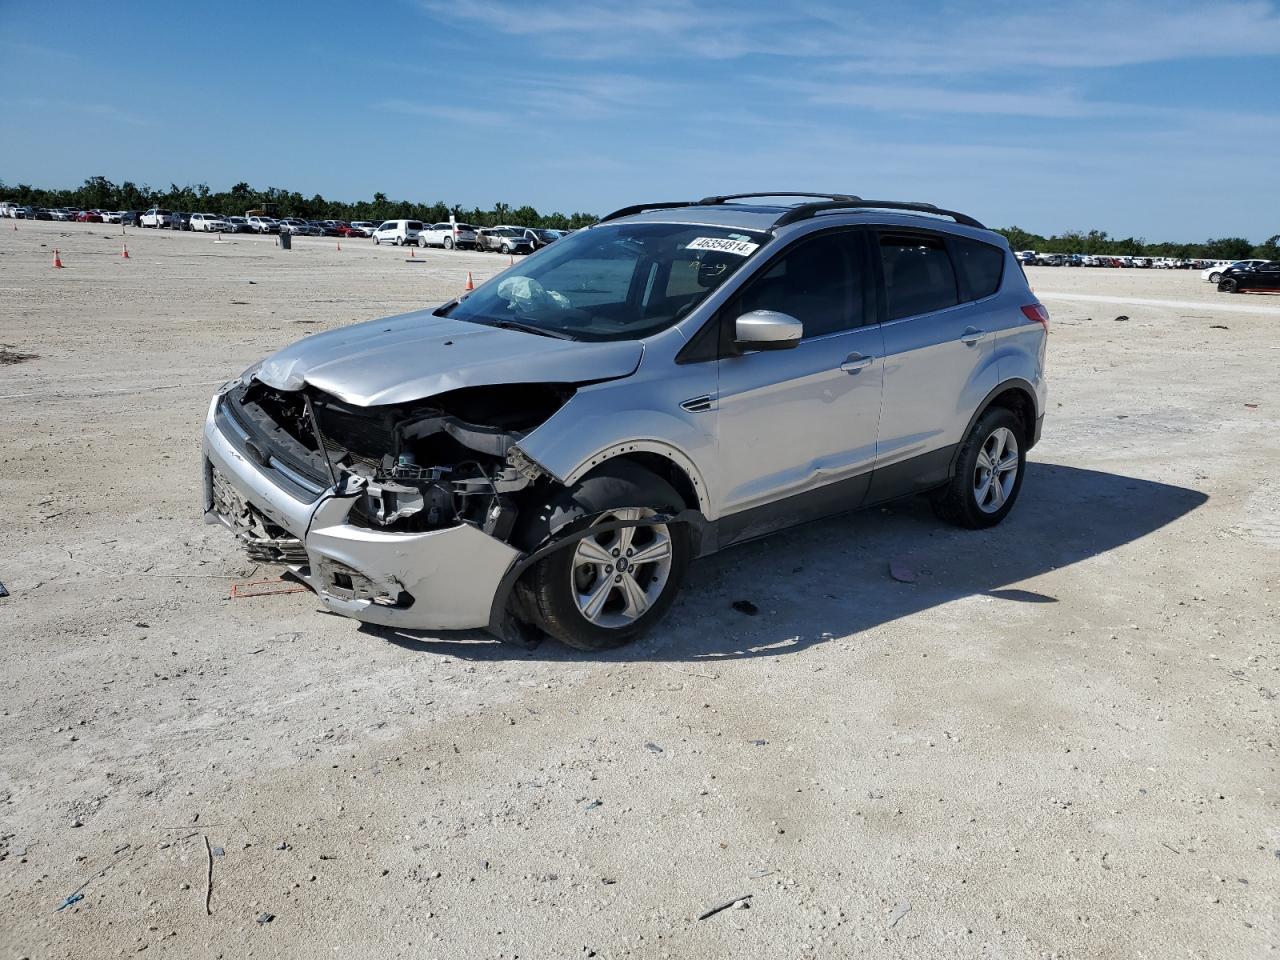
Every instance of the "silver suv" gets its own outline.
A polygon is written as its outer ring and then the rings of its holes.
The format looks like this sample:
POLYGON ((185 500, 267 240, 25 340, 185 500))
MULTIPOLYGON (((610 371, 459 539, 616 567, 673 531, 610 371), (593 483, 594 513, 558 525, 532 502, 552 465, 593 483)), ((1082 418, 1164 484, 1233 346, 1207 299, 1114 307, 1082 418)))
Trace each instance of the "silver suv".
POLYGON ((1006 517, 1019 494, 1027 452, 1040 438, 1046 390, 1043 374, 1048 318, 1004 240, 968 216, 926 204, 868 201, 846 195, 748 194, 625 208, 523 260, 474 291, 435 308, 319 334, 279 351, 224 386, 213 399, 204 432, 205 518, 231 528, 255 557, 287 564, 329 610, 388 627, 423 629, 487 628, 504 640, 530 644, 546 633, 583 650, 615 647, 652 626, 668 609, 691 560, 792 525, 911 494, 930 492, 939 516, 967 528, 989 527, 1006 517))

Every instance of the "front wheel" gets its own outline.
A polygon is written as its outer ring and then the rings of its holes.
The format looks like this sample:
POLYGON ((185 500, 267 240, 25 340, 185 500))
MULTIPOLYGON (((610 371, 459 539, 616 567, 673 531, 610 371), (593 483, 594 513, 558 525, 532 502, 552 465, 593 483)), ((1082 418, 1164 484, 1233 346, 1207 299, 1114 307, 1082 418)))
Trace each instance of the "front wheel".
POLYGON ((591 518, 589 528, 605 527, 550 555, 534 570, 533 589, 543 630, 572 647, 592 651, 611 649, 627 643, 660 619, 674 600, 689 559, 690 548, 684 524, 649 523, 656 511, 645 506, 607 509, 591 518))
POLYGON ((1019 493, 1025 469, 1026 452, 1021 440, 1025 435, 1021 421, 1011 410, 993 406, 980 417, 961 446, 954 476, 934 499, 935 512, 943 519, 962 527, 979 529, 995 526, 1009 513, 1019 493))
POLYGON ((1228 277, 1223 279, 1218 283, 1217 288, 1218 292, 1235 293, 1238 291, 1238 281, 1232 277, 1228 277))

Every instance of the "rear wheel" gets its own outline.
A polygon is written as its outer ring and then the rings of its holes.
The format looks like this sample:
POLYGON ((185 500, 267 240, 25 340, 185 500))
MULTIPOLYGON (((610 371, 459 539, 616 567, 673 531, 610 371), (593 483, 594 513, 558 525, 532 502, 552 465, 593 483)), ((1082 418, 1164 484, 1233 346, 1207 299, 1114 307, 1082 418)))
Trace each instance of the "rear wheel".
POLYGON ((452 250, 454 247, 454 243, 453 238, 447 237, 443 241, 443 248, 446 250, 452 250))
POLYGON ((1209 275, 1209 281, 1213 283, 1218 283, 1221 278, 1221 272, 1214 272, 1209 275))
POLYGON ((1234 278, 1228 277, 1223 279, 1218 283, 1217 288, 1218 292, 1235 293, 1238 291, 1238 281, 1234 278))
POLYGON ((1025 450, 1021 439, 1024 435, 1022 423, 1012 411, 1002 407, 991 407, 980 417, 961 446, 954 476, 935 498, 933 507, 940 517, 959 526, 975 529, 990 527, 1000 522, 1012 508, 1020 490, 1025 467, 1025 450))

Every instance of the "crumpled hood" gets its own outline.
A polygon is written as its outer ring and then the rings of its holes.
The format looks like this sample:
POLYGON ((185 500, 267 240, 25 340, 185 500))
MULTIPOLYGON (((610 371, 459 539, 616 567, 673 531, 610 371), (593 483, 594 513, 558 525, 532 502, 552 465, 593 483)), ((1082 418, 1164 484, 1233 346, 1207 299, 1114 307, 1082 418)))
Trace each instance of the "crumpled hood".
POLYGON ((268 386, 289 391, 301 389, 304 383, 358 406, 407 403, 463 387, 529 382, 568 383, 624 377, 636 371, 644 349, 638 341, 588 343, 563 340, 433 316, 429 309, 385 319, 362 323, 308 337, 269 356, 253 375, 268 386))

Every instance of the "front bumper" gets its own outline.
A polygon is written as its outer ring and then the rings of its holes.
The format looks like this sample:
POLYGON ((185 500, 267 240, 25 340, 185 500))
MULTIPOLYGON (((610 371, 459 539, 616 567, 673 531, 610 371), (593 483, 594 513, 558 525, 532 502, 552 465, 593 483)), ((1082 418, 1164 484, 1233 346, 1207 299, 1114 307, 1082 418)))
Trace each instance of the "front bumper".
POLYGON ((256 541, 241 519, 227 509, 227 487, 231 487, 256 520, 264 520, 276 529, 271 542, 296 541, 307 562, 289 564, 296 574, 313 589, 326 609, 369 623, 412 629, 467 629, 488 627, 494 600, 506 574, 521 555, 519 551, 467 524, 420 533, 396 533, 349 524, 348 515, 360 495, 360 487, 324 490, 317 496, 282 477, 280 483, 267 474, 277 466, 270 461, 265 469, 251 458, 243 437, 219 425, 215 397, 203 430, 205 522, 222 524, 251 544, 256 541), (216 497, 214 484, 225 485, 216 497))

